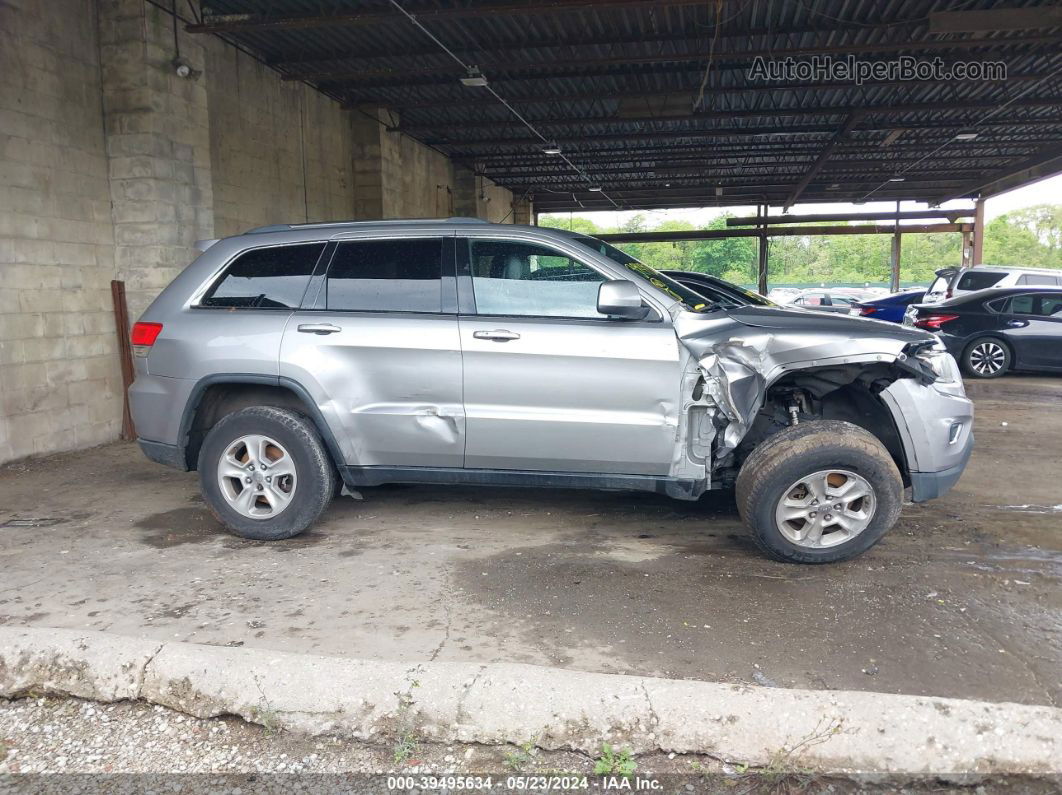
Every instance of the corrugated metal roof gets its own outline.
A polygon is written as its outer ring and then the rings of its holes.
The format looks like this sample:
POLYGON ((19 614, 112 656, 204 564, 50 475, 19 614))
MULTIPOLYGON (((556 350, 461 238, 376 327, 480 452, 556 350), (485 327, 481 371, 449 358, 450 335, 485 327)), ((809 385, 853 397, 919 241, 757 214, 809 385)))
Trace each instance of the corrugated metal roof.
POLYGON ((271 0, 210 0, 200 32, 214 32, 257 53, 289 79, 303 79, 348 106, 385 105, 400 114, 400 129, 511 189, 532 194, 539 210, 626 207, 766 203, 876 199, 936 199, 974 194, 986 184, 1021 168, 1062 168, 1062 22, 1056 2, 1012 0, 1009 18, 992 29, 933 32, 931 13, 988 11, 999 5, 991 0, 902 0, 722 0, 718 3, 679 0, 400 0, 401 5, 467 64, 479 66, 494 88, 546 137, 557 142, 582 173, 542 151, 541 141, 484 89, 461 86, 462 68, 386 0, 271 0), (871 64, 908 56, 953 67, 960 62, 1003 61, 1008 80, 936 79, 824 79, 816 75, 788 81, 761 80, 749 73, 755 59, 850 57, 871 64), (977 131, 976 140, 956 141, 957 133, 977 131), (604 194, 586 191, 590 181, 605 187, 604 194))

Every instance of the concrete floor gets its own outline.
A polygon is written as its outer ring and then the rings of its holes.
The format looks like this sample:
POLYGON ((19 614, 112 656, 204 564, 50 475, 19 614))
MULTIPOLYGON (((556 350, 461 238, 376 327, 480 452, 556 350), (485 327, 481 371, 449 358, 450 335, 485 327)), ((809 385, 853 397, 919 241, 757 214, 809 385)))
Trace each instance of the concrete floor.
POLYGON ((314 531, 297 539, 270 544, 244 541, 224 533, 200 502, 195 474, 173 472, 144 460, 133 445, 116 444, 0 468, 0 624, 96 629, 155 638, 396 660, 518 661, 590 670, 810 688, 857 689, 1060 705, 1062 696, 1062 451, 1062 378, 1010 376, 999 381, 967 384, 977 404, 977 450, 964 478, 951 494, 931 504, 907 506, 897 527, 872 552, 850 563, 814 568, 763 560, 747 541, 729 494, 714 494, 693 505, 650 495, 473 488, 398 487, 367 490, 365 501, 337 500, 314 531), (16 519, 48 520, 20 527, 16 519))

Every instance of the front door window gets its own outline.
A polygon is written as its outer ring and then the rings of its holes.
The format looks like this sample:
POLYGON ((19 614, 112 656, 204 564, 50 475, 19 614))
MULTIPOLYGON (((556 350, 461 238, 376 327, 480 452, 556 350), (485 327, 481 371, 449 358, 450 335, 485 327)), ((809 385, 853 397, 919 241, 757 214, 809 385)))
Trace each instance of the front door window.
POLYGON ((585 318, 606 319, 597 309, 598 286, 607 279, 592 268, 557 251, 537 244, 515 241, 472 239, 470 243, 472 282, 478 315, 585 318))

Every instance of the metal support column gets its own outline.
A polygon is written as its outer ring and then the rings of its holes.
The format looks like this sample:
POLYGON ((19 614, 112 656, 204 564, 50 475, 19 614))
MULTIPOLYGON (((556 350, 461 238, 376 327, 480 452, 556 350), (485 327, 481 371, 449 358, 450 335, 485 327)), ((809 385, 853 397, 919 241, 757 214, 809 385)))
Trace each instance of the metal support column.
POLYGON ((979 198, 975 204, 974 224, 972 246, 972 259, 971 266, 977 266, 983 264, 984 210, 984 198, 979 198))
MULTIPOLYGON (((768 242, 765 225, 761 223, 758 227, 760 231, 758 238, 759 243, 758 248, 758 292, 762 295, 766 295, 768 291, 768 242)), ((766 205, 757 205, 757 217, 766 218, 768 209, 766 205)))
POLYGON ((962 242, 961 259, 961 267, 964 268, 970 267, 972 263, 972 242, 971 237, 972 233, 968 231, 964 231, 961 235, 962 242))
POLYGON ((901 237, 899 216, 900 210, 900 202, 896 202, 896 209, 897 214, 895 231, 892 238, 891 255, 891 275, 890 284, 891 292, 898 292, 900 288, 901 237))

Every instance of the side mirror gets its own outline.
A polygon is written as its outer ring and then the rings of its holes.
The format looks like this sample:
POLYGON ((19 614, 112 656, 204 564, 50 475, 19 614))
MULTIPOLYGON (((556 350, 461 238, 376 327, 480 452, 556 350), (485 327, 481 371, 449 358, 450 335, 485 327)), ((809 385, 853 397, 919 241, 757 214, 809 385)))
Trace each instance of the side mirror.
POLYGON ((629 320, 642 320, 649 314, 650 308, 644 304, 640 293, 636 285, 628 280, 611 280, 602 283, 599 288, 597 307, 598 312, 614 318, 629 320))

